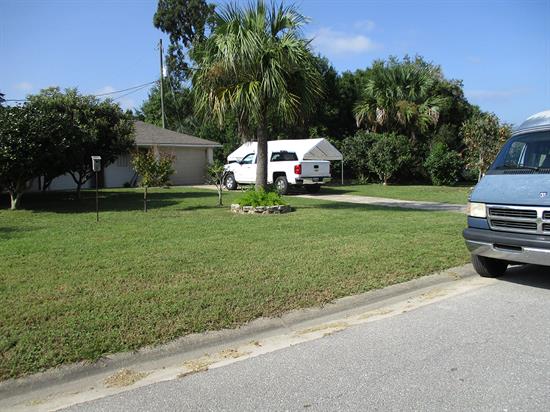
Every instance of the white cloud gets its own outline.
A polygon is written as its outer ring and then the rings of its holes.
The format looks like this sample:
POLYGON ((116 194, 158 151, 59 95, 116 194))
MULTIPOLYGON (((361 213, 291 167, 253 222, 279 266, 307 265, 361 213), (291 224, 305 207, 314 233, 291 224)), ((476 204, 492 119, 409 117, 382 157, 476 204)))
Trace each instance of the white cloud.
POLYGON ((97 90, 92 94, 97 95, 111 93, 117 90, 113 87, 109 85, 107 85, 97 90))
POLYGON ((377 49, 381 46, 374 42, 368 37, 361 34, 350 34, 333 30, 330 28, 321 28, 312 35, 313 39, 312 43, 318 51, 328 54, 357 54, 366 53, 377 49))
POLYGON ((133 110, 136 106, 136 102, 132 98, 128 98, 124 97, 116 101, 116 103, 118 103, 123 110, 129 110, 127 109, 133 110))
POLYGON ((29 82, 24 81, 14 85, 14 88, 21 91, 26 92, 28 92, 32 90, 33 89, 33 85, 29 82))
POLYGON ((487 90, 483 89, 473 90, 466 90, 465 93, 466 97, 475 100, 507 100, 513 97, 520 95, 526 94, 529 89, 521 88, 519 89, 497 90, 487 90))
POLYGON ((354 28, 358 30, 361 30, 369 32, 374 30, 376 26, 375 22, 371 20, 361 20, 354 23, 354 28))

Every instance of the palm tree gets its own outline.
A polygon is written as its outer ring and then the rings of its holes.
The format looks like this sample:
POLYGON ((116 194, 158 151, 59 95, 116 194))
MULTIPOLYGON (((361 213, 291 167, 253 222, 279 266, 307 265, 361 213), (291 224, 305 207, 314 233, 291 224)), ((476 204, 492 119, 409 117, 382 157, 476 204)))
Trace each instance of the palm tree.
POLYGON ((195 92, 195 107, 199 114, 215 117, 221 125, 226 117, 232 115, 236 116, 240 133, 245 139, 257 139, 257 161, 256 188, 267 188, 267 148, 269 121, 275 119, 283 124, 292 124, 298 122, 315 107, 315 99, 321 95, 321 79, 307 41, 301 37, 300 29, 307 20, 294 7, 272 4, 268 7, 263 0, 258 0, 256 4, 241 8, 234 4, 229 5, 215 15, 214 29, 207 40, 198 44, 192 51, 192 56, 198 65, 192 79, 195 92))
POLYGON ((442 107, 449 104, 448 98, 438 95, 435 91, 438 82, 443 79, 440 69, 421 60, 411 61, 407 58, 402 62, 392 58, 386 63, 379 61, 375 62, 368 76, 362 95, 355 109, 357 125, 365 124, 375 132, 380 131, 398 131, 409 135, 412 140, 416 140, 416 133, 425 131, 437 124, 442 107))

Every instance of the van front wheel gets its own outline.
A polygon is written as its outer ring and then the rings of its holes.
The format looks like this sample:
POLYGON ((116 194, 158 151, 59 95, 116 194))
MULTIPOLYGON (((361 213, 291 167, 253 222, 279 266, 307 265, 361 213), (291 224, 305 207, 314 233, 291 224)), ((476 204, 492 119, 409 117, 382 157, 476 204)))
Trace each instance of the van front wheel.
POLYGON ((490 277, 495 278, 503 275, 508 267, 508 262, 502 260, 476 255, 472 255, 472 263, 476 271, 480 276, 485 277, 490 277))

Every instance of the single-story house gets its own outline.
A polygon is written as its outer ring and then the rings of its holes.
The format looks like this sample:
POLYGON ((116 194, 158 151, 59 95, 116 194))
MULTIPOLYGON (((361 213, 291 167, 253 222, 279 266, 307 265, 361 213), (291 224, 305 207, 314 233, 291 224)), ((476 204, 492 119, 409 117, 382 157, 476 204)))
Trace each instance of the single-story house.
MULTIPOLYGON (((174 168, 176 172, 170 179, 173 185, 204 184, 207 165, 213 162, 213 154, 214 148, 221 147, 219 143, 190 135, 169 130, 140 121, 135 121, 135 141, 137 148, 150 148, 161 153, 168 153, 174 156, 174 168)), ((121 155, 113 164, 102 170, 103 175, 100 181, 103 187, 122 187, 128 184, 136 184, 137 176, 131 165, 131 154, 121 155)), ((70 175, 65 175, 54 179, 50 185, 49 190, 62 190, 76 188, 75 183, 70 175)), ((89 181, 84 187, 91 187, 93 182, 89 181)))

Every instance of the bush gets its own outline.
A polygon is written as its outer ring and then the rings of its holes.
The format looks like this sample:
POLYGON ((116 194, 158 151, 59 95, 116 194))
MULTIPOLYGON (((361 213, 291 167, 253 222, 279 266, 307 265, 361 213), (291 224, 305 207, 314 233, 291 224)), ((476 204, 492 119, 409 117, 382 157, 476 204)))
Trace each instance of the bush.
POLYGON ((371 173, 368 163, 368 151, 380 135, 375 134, 360 130, 353 136, 346 137, 342 142, 339 148, 343 155, 345 172, 355 178, 362 182, 368 181, 368 178, 371 173))
POLYGON ((463 167, 463 163, 460 155, 456 152, 448 149, 446 145, 442 143, 435 143, 432 147, 424 165, 430 176, 431 180, 434 185, 453 185, 457 183, 460 178, 461 172, 463 167))
POLYGON ((262 189, 254 190, 256 189, 249 189, 240 197, 235 201, 241 206, 250 206, 254 207, 261 206, 268 206, 285 205, 287 204, 283 199, 280 194, 275 191, 266 191, 262 189))
POLYGON ((367 159, 369 168, 379 177, 385 186, 391 177, 402 168, 411 163, 413 158, 411 145, 409 139, 404 136, 391 133, 385 134, 377 135, 377 139, 367 152, 367 159))

